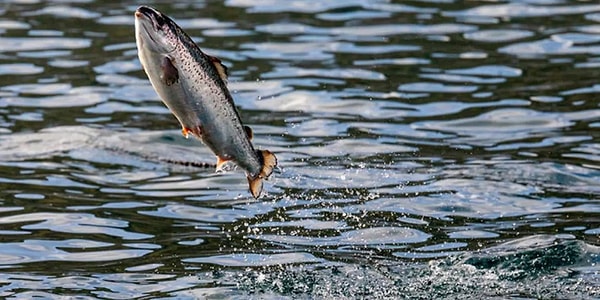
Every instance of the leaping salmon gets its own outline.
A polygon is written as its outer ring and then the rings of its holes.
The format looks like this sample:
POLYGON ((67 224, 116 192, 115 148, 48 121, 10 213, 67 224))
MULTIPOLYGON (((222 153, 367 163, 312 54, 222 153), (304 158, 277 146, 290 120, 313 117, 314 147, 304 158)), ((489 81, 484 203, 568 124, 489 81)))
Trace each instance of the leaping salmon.
POLYGON ((251 142, 252 132, 249 127, 243 125, 230 93, 226 86, 227 70, 218 58, 205 54, 192 40, 172 19, 155 9, 147 6, 140 6, 135 13, 135 33, 139 59, 153 87, 164 103, 178 120, 182 127, 182 133, 186 137, 190 134, 197 137, 217 155, 217 170, 220 170, 225 162, 232 161, 245 171, 251 194, 256 198, 260 197, 263 187, 263 179, 268 179, 277 163, 276 155, 267 150, 255 150, 251 142))

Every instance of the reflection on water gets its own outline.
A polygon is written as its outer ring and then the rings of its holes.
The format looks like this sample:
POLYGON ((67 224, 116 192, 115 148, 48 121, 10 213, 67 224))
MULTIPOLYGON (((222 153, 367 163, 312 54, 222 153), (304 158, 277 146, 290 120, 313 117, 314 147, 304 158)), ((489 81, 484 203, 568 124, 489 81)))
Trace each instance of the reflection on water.
POLYGON ((394 3, 373 1, 230 1, 150 3, 173 17, 207 53, 221 57, 231 72, 229 85, 244 121, 254 129, 254 145, 276 152, 280 166, 266 186, 268 197, 251 199, 241 170, 214 173, 214 156, 200 142, 182 137, 177 123, 155 94, 138 62, 133 33, 133 13, 138 3, 5 1, 0 8, 0 297, 27 298, 56 298, 67 295, 95 298, 326 298, 600 298, 600 130, 600 82, 600 5, 588 1, 513 1, 505 2, 415 1, 394 3))

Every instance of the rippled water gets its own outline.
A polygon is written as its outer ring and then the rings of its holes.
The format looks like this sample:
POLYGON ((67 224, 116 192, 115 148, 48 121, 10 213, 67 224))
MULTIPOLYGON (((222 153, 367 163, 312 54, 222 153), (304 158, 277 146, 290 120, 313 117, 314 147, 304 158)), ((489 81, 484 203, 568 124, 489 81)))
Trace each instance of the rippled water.
POLYGON ((397 1, 260 1, 121 3, 106 1, 13 1, 0 3, 0 298, 58 298, 77 295, 81 299, 179 298, 330 299, 351 298, 404 299, 581 299, 600 298, 600 4, 593 1, 397 1), (242 171, 214 172, 214 155, 198 141, 182 138, 178 123, 156 96, 137 59, 133 30, 133 12, 139 4, 150 4, 172 16, 208 53, 220 57, 230 69, 230 86, 244 121, 254 129, 256 146, 276 152, 281 167, 265 185, 268 195, 257 201, 250 197, 242 171))

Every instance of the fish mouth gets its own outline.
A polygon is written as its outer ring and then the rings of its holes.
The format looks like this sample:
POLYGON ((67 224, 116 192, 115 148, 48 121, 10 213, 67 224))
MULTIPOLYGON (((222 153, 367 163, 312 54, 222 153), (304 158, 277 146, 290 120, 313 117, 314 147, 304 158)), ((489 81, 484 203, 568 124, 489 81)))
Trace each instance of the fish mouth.
POLYGON ((174 48, 167 45, 164 41, 163 37, 170 32, 171 32, 170 19, 155 9, 147 6, 141 6, 135 11, 134 15, 136 20, 136 30, 138 35, 143 37, 138 39, 143 46, 145 40, 150 42, 146 44, 155 52, 172 52, 174 48))
POLYGON ((162 30, 162 27, 165 25, 166 21, 165 17, 161 13, 150 7, 146 6, 140 6, 136 11, 134 15, 138 19, 148 19, 152 24, 157 31, 162 30))

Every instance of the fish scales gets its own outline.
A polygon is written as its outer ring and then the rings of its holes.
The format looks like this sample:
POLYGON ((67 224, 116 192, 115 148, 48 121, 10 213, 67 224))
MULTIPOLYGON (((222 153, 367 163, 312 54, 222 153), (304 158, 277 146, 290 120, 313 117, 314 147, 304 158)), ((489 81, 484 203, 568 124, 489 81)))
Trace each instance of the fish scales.
POLYGON ((136 42, 140 61, 154 88, 162 100, 182 125, 182 132, 187 137, 189 132, 204 142, 217 156, 217 170, 221 169, 225 162, 232 161, 245 171, 251 193, 255 198, 259 197, 262 191, 262 181, 270 176, 277 163, 275 155, 267 150, 255 150, 250 140, 252 133, 248 127, 243 125, 230 93, 226 86, 226 69, 218 58, 205 54, 177 24, 168 17, 155 9, 147 6, 142 6, 137 9, 135 14, 136 42))

